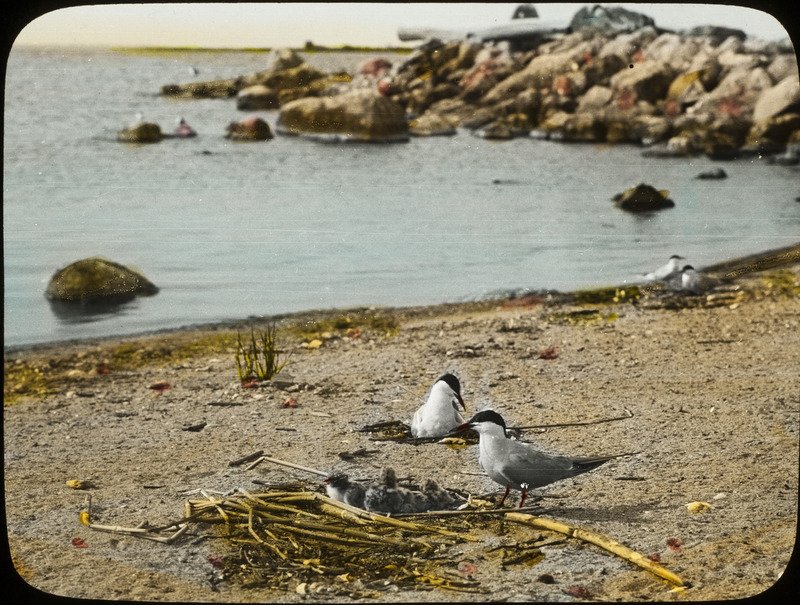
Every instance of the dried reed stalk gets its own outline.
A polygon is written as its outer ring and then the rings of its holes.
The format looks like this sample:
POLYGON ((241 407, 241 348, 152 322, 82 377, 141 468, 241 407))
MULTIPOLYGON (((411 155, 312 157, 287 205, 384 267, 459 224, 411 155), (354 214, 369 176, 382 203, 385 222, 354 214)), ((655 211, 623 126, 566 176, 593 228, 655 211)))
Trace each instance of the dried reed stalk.
POLYGON ((504 518, 538 529, 553 531, 593 544, 634 564, 673 584, 678 587, 683 587, 687 586, 678 576, 665 568, 655 563, 643 555, 616 541, 596 531, 549 519, 509 511, 504 518))

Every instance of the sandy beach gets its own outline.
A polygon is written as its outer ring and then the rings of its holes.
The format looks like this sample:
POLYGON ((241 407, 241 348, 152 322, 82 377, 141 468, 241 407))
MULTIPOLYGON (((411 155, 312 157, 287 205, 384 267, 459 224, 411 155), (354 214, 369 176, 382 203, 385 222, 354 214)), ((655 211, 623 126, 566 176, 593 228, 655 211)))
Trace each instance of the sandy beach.
MULTIPOLYGON (((4 460, 7 525, 13 562, 24 581, 39 591, 75 598, 205 602, 424 601, 540 601, 609 600, 685 601, 746 598, 763 592, 778 582, 789 562, 797 534, 800 331, 800 263, 760 270, 757 263, 703 296, 677 296, 658 290, 592 303, 587 296, 532 296, 510 300, 407 309, 367 309, 302 314, 277 320, 280 347, 292 362, 271 382, 243 389, 234 364, 236 326, 216 326, 141 336, 32 347, 5 353, 4 460), (171 545, 95 530, 81 524, 78 516, 90 494, 94 522, 125 527, 163 524, 179 519, 189 493, 263 489, 299 480, 304 490, 324 492, 320 477, 266 461, 251 469, 228 463, 260 449, 275 458, 325 471, 342 470, 357 479, 377 478, 384 467, 393 467, 403 483, 421 485, 426 479, 496 503, 503 490, 479 471, 476 446, 454 451, 442 445, 380 440, 364 426, 395 420, 408 423, 432 381, 445 370, 459 376, 468 415, 488 407, 501 413, 511 427, 562 425, 521 431, 521 438, 549 452, 581 456, 639 452, 530 494, 531 513, 599 531, 667 567, 689 586, 677 591, 651 574, 580 540, 546 537, 534 565, 492 555, 499 547, 514 552, 543 537, 498 521, 470 521, 485 541, 452 547, 441 564, 447 573, 475 582, 475 593, 423 586, 376 585, 324 575, 298 589, 299 581, 280 587, 245 585, 227 577, 215 562, 234 559, 231 545, 200 524, 171 545), (692 513, 687 505, 698 501, 711 505, 704 513, 692 513), (89 482, 87 490, 67 487, 69 480, 89 482)), ((504 504, 511 510, 519 501, 516 493, 504 504)))

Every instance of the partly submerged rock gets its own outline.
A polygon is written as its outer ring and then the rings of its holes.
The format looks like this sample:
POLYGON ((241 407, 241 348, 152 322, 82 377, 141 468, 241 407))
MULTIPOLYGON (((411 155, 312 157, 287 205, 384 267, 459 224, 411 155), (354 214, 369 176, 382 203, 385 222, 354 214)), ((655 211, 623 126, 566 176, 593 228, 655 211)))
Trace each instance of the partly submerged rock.
POLYGON ((163 135, 160 127, 156 124, 148 122, 141 122, 121 130, 117 133, 117 139, 122 142, 141 143, 152 143, 162 141, 163 135))
POLYGON ((614 202, 620 209, 632 212, 645 212, 674 207, 674 202, 668 198, 669 191, 665 190, 657 190, 652 186, 645 184, 640 184, 635 187, 629 189, 613 197, 614 202))
POLYGON ((279 103, 278 94, 272 89, 261 84, 257 84, 240 90, 237 96, 237 109, 242 110, 267 110, 279 108, 279 103))
POLYGON ((130 299, 138 295, 155 295, 159 289, 139 271, 98 256, 77 261, 57 271, 50 280, 45 293, 46 297, 52 301, 75 302, 130 299))
POLYGON ((369 142, 384 142, 408 139, 408 127, 404 110, 401 106, 372 89, 357 89, 332 97, 310 97, 296 100, 288 103, 282 107, 278 124, 279 129, 287 134, 319 136, 369 142))
POLYGON ((262 141, 272 139, 274 135, 268 123, 258 116, 249 116, 237 122, 231 122, 228 126, 226 132, 226 138, 238 141, 262 141))

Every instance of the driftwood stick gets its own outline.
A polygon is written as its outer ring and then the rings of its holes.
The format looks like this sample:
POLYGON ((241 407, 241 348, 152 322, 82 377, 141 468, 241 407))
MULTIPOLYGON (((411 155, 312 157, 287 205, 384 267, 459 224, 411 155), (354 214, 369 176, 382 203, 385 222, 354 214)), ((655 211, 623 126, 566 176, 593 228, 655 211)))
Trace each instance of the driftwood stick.
POLYGON ((643 555, 616 541, 596 531, 545 518, 513 512, 505 514, 507 519, 538 529, 553 531, 564 534, 595 545, 654 574, 678 587, 683 587, 687 586, 678 576, 665 568, 655 563, 643 555))
POLYGON ((263 455, 264 454, 263 450, 259 450, 255 452, 235 460, 229 462, 227 466, 238 466, 245 463, 255 459, 263 455))
POLYGON ((243 470, 247 471, 251 470, 256 467, 267 458, 265 456, 261 456, 256 459, 243 470))

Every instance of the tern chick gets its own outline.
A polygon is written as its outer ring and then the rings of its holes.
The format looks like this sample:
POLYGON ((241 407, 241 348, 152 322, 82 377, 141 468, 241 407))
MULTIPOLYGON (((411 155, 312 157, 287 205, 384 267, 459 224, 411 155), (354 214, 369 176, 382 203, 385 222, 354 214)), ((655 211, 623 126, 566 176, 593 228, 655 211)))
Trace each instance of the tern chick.
POLYGON ((520 490, 522 494, 519 507, 523 506, 529 490, 540 487, 590 471, 616 456, 589 458, 573 458, 543 453, 506 436, 506 426, 502 417, 491 409, 476 414, 467 422, 459 426, 458 430, 473 429, 479 433, 479 464, 492 480, 507 488, 498 505, 502 506, 511 489, 520 490))
POLYGON ((466 410, 461 394, 460 382, 457 377, 449 372, 438 377, 432 386, 426 402, 416 410, 411 425, 411 436, 416 438, 423 437, 444 437, 465 421, 458 409, 459 404, 462 409, 466 410))
POLYGON ((346 474, 337 473, 330 476, 325 479, 326 487, 326 492, 331 499, 359 508, 364 508, 365 492, 365 488, 360 485, 351 482, 346 474))

